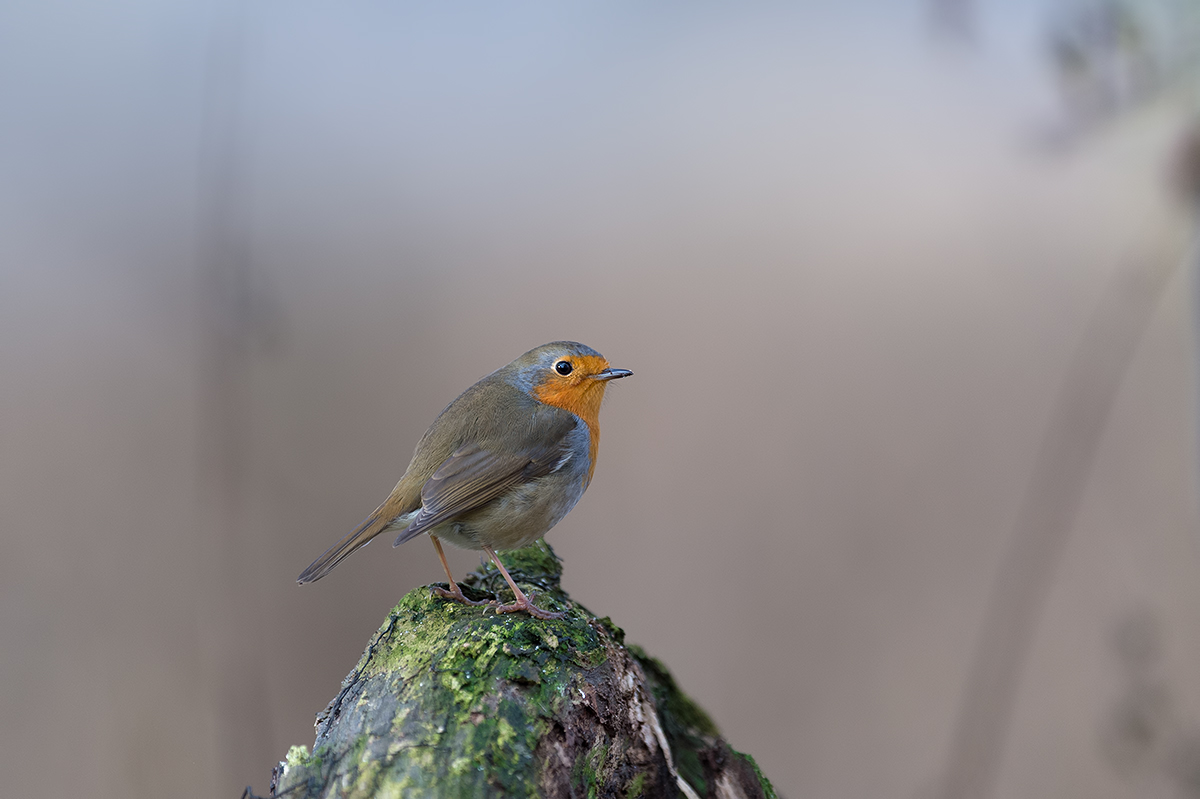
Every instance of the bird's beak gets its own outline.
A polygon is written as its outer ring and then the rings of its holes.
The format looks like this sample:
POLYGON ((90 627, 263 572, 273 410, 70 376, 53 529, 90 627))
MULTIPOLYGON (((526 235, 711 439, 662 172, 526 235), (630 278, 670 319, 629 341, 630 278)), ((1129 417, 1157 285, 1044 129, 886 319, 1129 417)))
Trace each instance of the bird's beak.
POLYGON ((630 370, 624 369, 607 368, 593 375, 593 378, 599 381, 606 381, 630 376, 634 373, 630 370))

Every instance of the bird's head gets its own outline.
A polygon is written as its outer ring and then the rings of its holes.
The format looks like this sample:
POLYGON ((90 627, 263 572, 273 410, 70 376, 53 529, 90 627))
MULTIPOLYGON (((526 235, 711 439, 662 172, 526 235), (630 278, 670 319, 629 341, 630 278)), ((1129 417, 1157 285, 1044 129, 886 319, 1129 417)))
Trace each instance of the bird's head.
POLYGON ((585 345, 574 342, 560 341, 543 345, 528 352, 512 364, 517 384, 537 400, 575 413, 590 424, 595 424, 607 384, 610 380, 631 376, 631 370, 612 368, 600 353, 585 345))

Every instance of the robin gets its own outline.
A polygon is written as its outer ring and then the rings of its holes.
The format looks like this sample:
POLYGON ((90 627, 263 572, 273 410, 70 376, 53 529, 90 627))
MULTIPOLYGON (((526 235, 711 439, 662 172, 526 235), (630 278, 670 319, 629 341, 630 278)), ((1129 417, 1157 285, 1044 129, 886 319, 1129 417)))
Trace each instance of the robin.
POLYGON ((599 439, 598 412, 609 380, 631 376, 630 370, 612 368, 599 352, 579 343, 560 341, 537 347, 472 385, 444 409, 418 443, 409 466, 389 497, 357 528, 315 560, 298 578, 300 585, 321 579, 346 557, 383 532, 399 531, 394 547, 422 534, 429 534, 448 577, 449 589, 433 588, 440 596, 469 605, 497 605, 496 613, 524 611, 540 619, 562 618, 565 614, 540 609, 517 587, 496 552, 524 547, 545 534, 575 506, 590 483, 595 468, 599 439), (504 576, 516 599, 511 605, 469 600, 453 579, 441 545, 442 538, 462 548, 485 551, 504 576))

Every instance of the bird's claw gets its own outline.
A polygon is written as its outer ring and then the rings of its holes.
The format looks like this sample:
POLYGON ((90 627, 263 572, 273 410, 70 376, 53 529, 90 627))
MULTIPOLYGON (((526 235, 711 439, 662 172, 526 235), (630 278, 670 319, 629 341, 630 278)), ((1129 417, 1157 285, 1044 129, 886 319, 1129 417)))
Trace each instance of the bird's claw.
POLYGON ((500 604, 497 599, 477 601, 467 598, 462 592, 460 587, 455 583, 451 583, 452 590, 444 589, 436 585, 431 586, 431 591, 435 594, 443 598, 471 606, 492 606, 500 604))
POLYGON ((545 620, 555 620, 565 618, 566 612, 553 612, 542 609, 533 604, 533 593, 527 597, 521 596, 516 602, 506 605, 499 605, 496 609, 496 614, 524 611, 533 617, 545 620))

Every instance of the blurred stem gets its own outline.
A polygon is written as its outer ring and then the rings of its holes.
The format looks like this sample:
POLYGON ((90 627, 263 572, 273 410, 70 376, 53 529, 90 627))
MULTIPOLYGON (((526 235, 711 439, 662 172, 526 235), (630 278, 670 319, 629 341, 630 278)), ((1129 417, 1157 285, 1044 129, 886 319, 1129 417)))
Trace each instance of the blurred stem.
POLYGON ((984 799, 991 793, 1002 756, 1019 680, 1056 570, 1082 500, 1093 460, 1119 389, 1141 339, 1176 267, 1172 262, 1155 265, 1136 263, 1120 268, 1108 286, 1071 359, 1050 416, 1014 526, 1008 552, 1001 563, 980 629, 980 637, 969 671, 943 777, 937 796, 941 799, 984 799))
POLYGON ((247 206, 245 151, 243 142, 248 9, 244 0, 220 0, 215 6, 206 73, 199 159, 198 279, 200 339, 199 405, 202 507, 211 514, 206 521, 204 578, 211 591, 202 614, 209 673, 216 714, 219 785, 230 794, 270 757, 270 721, 265 678, 266 671, 251 624, 256 588, 242 564, 248 540, 245 503, 250 441, 249 378, 251 348, 259 324, 253 294, 247 206))
POLYGON ((976 15, 972 0, 929 0, 929 12, 933 30, 935 34, 949 37, 959 41, 971 43, 976 39, 976 15))
POLYGON ((242 3, 235 0, 218 9, 208 56, 201 141, 199 188, 199 290, 203 348, 200 380, 203 478, 219 511, 221 562, 217 566, 226 575, 236 568, 236 539, 244 479, 245 411, 243 371, 251 324, 249 288, 250 258, 245 220, 243 176, 239 138, 243 79, 245 10, 242 3))

